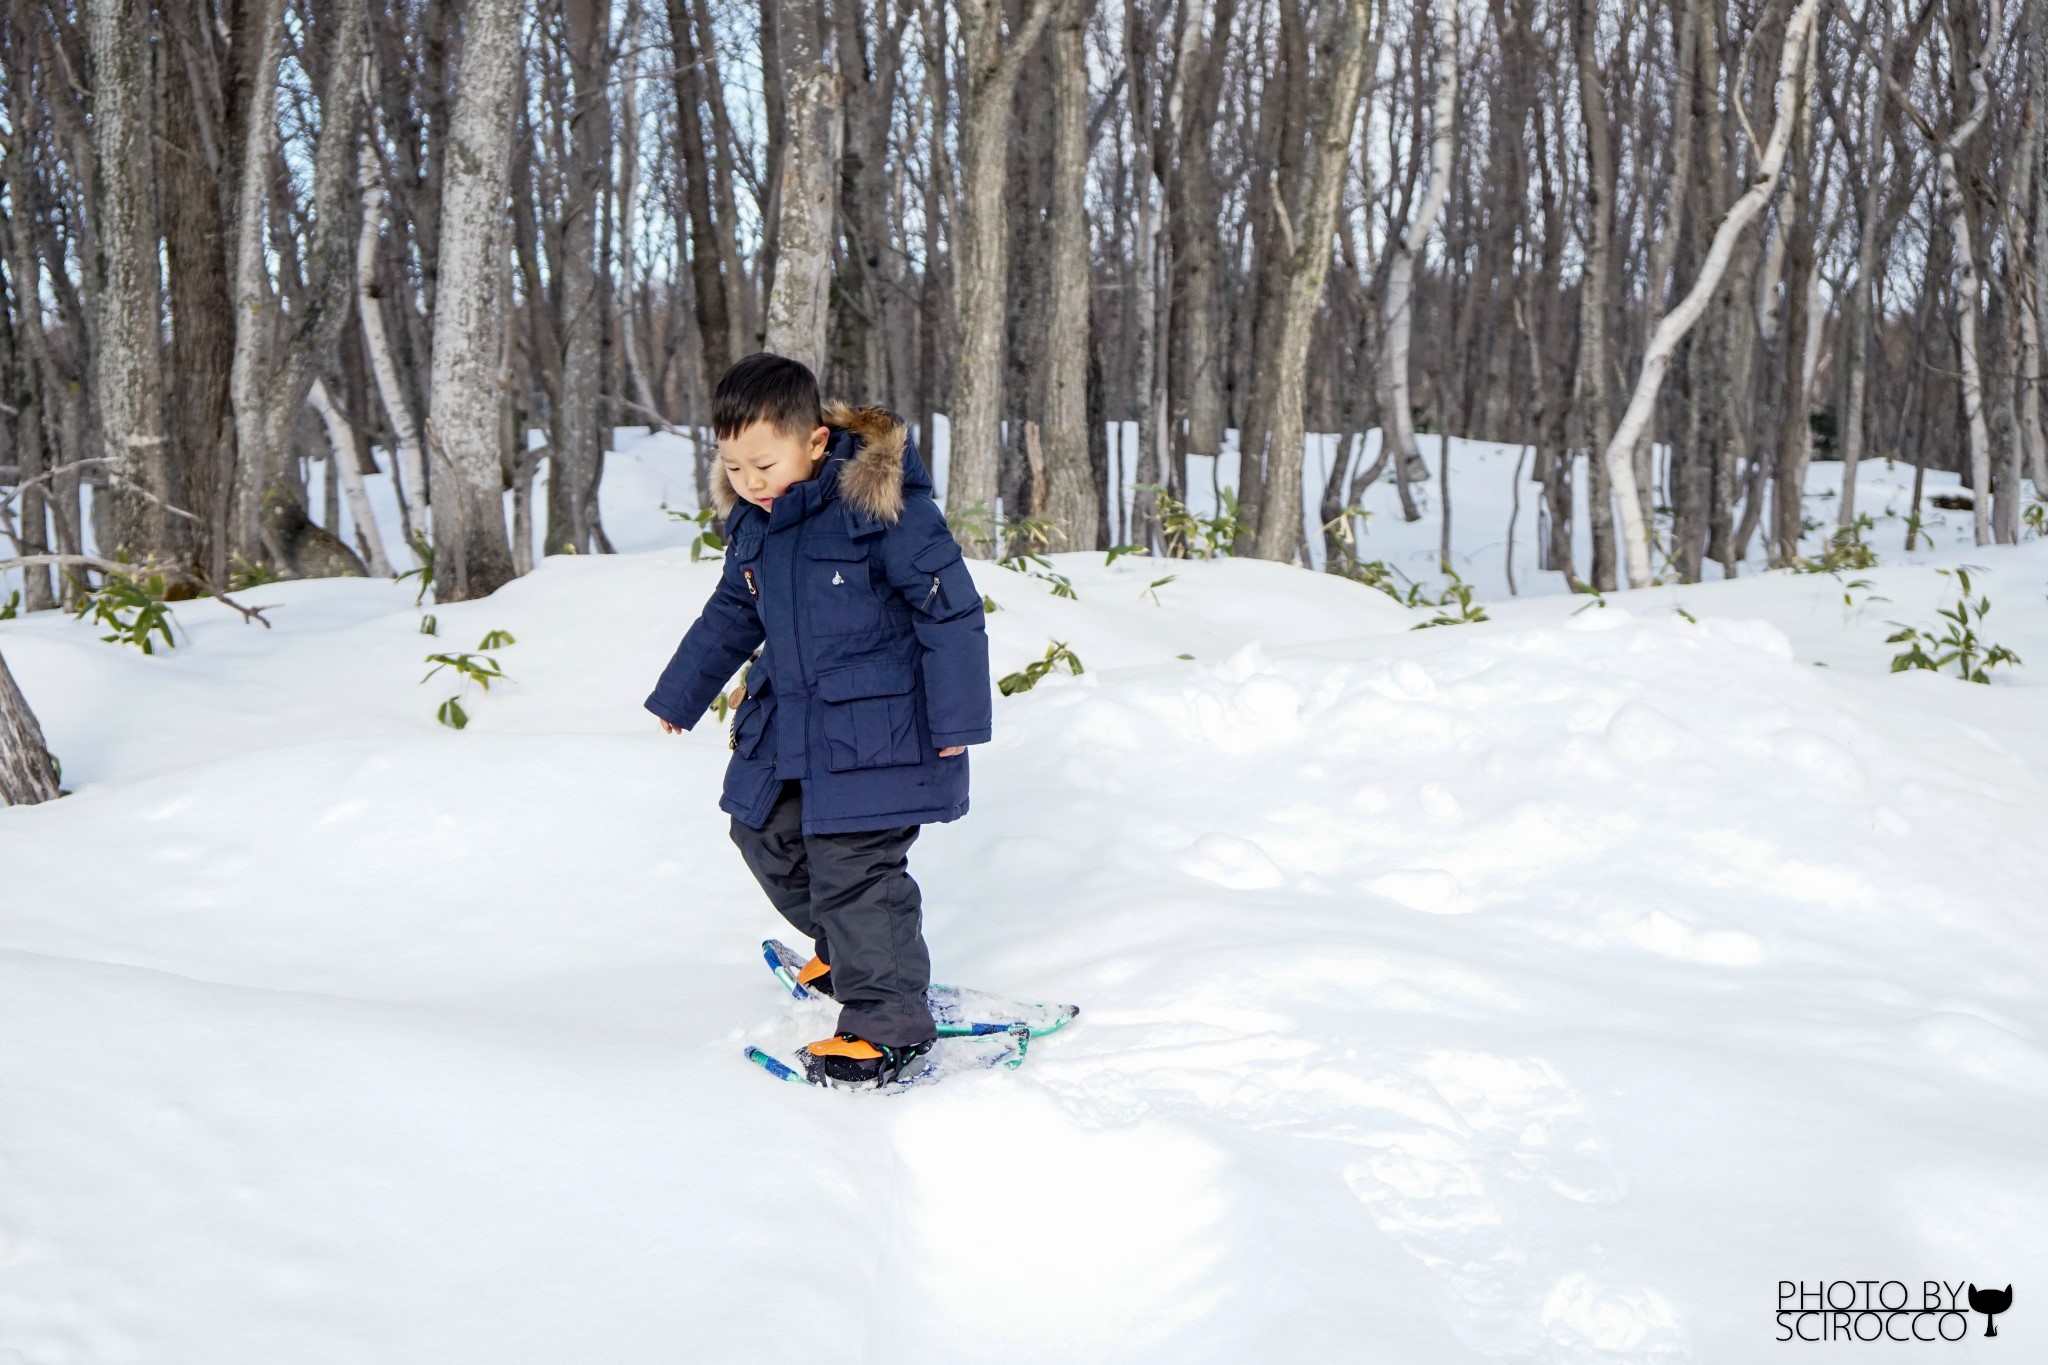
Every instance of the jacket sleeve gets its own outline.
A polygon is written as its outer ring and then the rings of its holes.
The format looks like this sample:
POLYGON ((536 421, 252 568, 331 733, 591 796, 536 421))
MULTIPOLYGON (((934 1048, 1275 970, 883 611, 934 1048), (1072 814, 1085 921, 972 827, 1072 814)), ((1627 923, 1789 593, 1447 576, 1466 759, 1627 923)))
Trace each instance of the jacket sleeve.
POLYGON ((881 557, 890 583, 903 594, 913 612, 912 625, 923 649, 922 664, 931 737, 939 748, 989 742, 992 732, 990 671, 983 600, 937 502, 925 494, 908 498, 899 519, 882 538, 881 557))
POLYGON ((743 584, 729 551, 720 583, 695 622, 689 628, 644 704, 647 710, 681 729, 691 730, 732 675, 766 636, 753 600, 743 584))

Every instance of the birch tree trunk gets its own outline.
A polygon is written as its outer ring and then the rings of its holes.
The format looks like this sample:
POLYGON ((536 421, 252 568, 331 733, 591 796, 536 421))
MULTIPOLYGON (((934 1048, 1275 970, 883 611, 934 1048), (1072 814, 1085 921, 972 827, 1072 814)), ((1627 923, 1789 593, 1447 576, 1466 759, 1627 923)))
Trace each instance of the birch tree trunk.
POLYGON ((56 799, 60 793, 57 775, 38 723, 4 661, 0 656, 0 806, 29 805, 56 799))
MULTIPOLYGON (((333 402, 322 381, 316 377, 309 391, 309 400, 321 418, 329 439, 333 469, 338 473, 353 522, 373 577, 391 577, 393 573, 356 459, 353 430, 333 402)), ((338 536, 337 522, 330 518, 327 529, 338 536)))
POLYGON ((384 203, 380 160, 366 137, 360 153, 360 184, 363 206, 357 270, 358 310, 372 375, 393 432, 396 448, 392 453, 394 478, 399 494, 403 538, 417 559, 417 544, 426 540, 428 529, 423 451, 418 427, 387 334, 378 264, 379 225, 384 203))
POLYGON ((125 552, 137 560, 155 559, 172 551, 162 502, 167 492, 167 448, 160 327, 161 293, 156 206, 156 158, 148 7, 136 0, 89 0, 85 16, 91 62, 92 222, 98 250, 91 356, 91 388, 113 485, 103 491, 111 504, 111 544, 101 545, 103 555, 125 552))
POLYGON ((1100 497, 1090 467, 1086 392, 1090 323, 1090 241, 1086 207, 1088 84, 1084 37, 1092 0, 1061 0, 1050 33, 1054 107, 1050 303, 1047 313, 1047 374, 1044 510, 1060 532, 1056 547, 1069 550, 1095 549, 1101 517, 1100 497))
POLYGON ((258 551, 257 508, 267 470, 264 445, 263 394, 266 366, 275 332, 275 304, 268 280, 264 232, 270 165, 277 138, 275 103, 284 24, 284 0, 252 0, 256 10, 248 34, 255 41, 236 190, 233 236, 235 259, 233 281, 236 327, 229 382, 236 446, 228 541, 233 550, 253 557, 258 551))
POLYGON ((789 120, 786 145, 781 158, 776 258, 772 288, 767 302, 765 349, 803 362, 822 378, 827 357, 835 207, 844 129, 842 82, 822 43, 818 7, 798 0, 780 0, 777 28, 789 120))
MULTIPOLYGON (((1003 332, 1007 273, 1005 193, 1012 97, 1023 57, 1035 45, 1052 12, 1054 0, 1031 0, 1023 19, 1006 38, 1001 31, 1004 7, 999 0, 960 0, 957 6, 964 50, 959 81, 961 190, 953 224, 958 355, 953 386, 946 506, 949 513, 963 512, 979 502, 992 519, 997 499, 1003 332)), ((961 542, 967 555, 993 558, 996 539, 969 535, 961 542)))
POLYGON ((1456 0, 1438 0, 1437 31, 1437 83, 1431 131, 1431 169, 1423 198, 1407 228, 1399 235, 1389 261, 1385 303, 1385 340, 1382 350, 1381 378, 1384 454, 1392 460, 1396 479, 1416 481, 1428 475, 1417 451, 1409 384, 1414 262, 1433 229, 1448 189, 1454 146, 1458 70, 1456 0))
POLYGON ((500 276, 504 256, 509 143, 514 126, 523 6, 520 0, 475 0, 468 11, 457 99, 449 130, 436 306, 433 326, 429 440, 434 480, 435 591, 438 602, 462 601, 489 595, 514 575, 502 504, 504 486, 497 377, 501 339, 500 276))
MULTIPOLYGON (((1818 0, 1799 0, 1787 21, 1775 92, 1775 118, 1750 187, 1729 208, 1716 227, 1704 261, 1691 289, 1652 331, 1632 397, 1604 454, 1619 488, 1634 445, 1653 413, 1658 391, 1677 346, 1703 312, 1719 284, 1740 235, 1773 194, 1790 142, 1793 126, 1800 113, 1798 97, 1818 0)), ((1633 470, 1627 470, 1628 485, 1620 498, 1630 586, 1648 586, 1651 576, 1649 535, 1633 493, 1633 470)))
MULTIPOLYGON (((1380 37, 1379 0, 1350 0, 1343 13, 1313 121, 1310 151, 1290 262, 1280 299, 1281 317, 1272 334, 1277 353, 1265 489, 1259 508, 1255 553, 1262 558, 1285 562, 1294 556, 1303 534, 1303 439, 1307 352, 1314 311, 1323 294, 1344 175, 1366 70, 1375 65, 1380 37)), ((1451 63, 1455 66, 1455 7, 1447 2, 1444 7, 1451 63)))

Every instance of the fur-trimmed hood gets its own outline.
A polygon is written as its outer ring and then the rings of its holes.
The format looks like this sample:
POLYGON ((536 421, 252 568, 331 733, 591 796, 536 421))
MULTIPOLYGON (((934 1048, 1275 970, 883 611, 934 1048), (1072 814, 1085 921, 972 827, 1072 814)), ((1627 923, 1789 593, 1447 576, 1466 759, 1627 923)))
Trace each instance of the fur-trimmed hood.
MULTIPOLYGON (((898 415, 876 405, 858 406, 836 401, 823 405, 823 423, 835 433, 828 441, 826 457, 818 477, 837 463, 837 494, 859 509, 893 525, 904 506, 906 486, 915 478, 930 486, 919 461, 914 472, 906 468, 905 448, 909 438, 909 426, 898 415)), ((720 463, 710 478, 714 506, 721 520, 727 519, 740 501, 720 463)))

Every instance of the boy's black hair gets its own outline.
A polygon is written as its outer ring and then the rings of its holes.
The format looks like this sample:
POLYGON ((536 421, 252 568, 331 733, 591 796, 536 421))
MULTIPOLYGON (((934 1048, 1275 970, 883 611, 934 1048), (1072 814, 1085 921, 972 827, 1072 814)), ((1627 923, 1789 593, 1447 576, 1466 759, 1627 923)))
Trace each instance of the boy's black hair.
POLYGON ((721 439, 732 437, 754 422, 765 421, 787 436, 806 439, 823 421, 819 388, 813 372, 799 360, 761 351, 736 361, 719 379, 713 397, 714 433, 721 439))

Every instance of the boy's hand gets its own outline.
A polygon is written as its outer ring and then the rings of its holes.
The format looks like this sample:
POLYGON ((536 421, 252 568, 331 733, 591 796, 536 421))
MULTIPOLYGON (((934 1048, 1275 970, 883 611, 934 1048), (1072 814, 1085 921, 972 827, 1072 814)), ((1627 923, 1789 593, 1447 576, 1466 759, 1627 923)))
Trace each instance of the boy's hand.
POLYGON ((684 733, 681 727, 672 724, 664 719, 657 718, 661 727, 666 733, 673 734, 677 734, 684 733))
POLYGON ((950 746, 952 747, 942 748, 939 752, 939 756, 943 758, 955 756, 964 752, 966 746, 962 745, 950 746))

